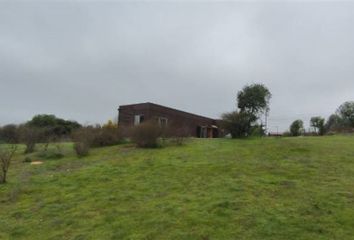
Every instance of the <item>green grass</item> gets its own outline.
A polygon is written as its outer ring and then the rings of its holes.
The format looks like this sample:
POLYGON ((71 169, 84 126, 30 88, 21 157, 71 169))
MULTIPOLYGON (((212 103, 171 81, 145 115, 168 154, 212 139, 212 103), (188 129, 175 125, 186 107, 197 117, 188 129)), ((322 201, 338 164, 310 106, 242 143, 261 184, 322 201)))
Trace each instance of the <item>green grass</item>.
POLYGON ((71 149, 70 143, 64 146, 65 157, 58 159, 47 158, 41 159, 41 154, 35 153, 31 155, 32 160, 43 160, 44 164, 35 166, 23 162, 25 155, 18 155, 11 166, 7 185, 0 185, 0 239, 202 239, 317 239, 354 239, 354 136, 331 136, 326 137, 252 139, 248 140, 210 139, 191 140, 185 146, 156 149, 137 149, 129 145, 123 145, 91 150, 90 156, 83 158, 77 158, 71 149))

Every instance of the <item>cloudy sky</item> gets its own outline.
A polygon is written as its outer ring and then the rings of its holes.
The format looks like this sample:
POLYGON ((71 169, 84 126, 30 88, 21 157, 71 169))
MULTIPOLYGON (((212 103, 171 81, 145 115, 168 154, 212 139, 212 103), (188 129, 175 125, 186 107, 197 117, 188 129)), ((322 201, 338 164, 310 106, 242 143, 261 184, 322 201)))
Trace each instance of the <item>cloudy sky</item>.
POLYGON ((231 2, 227 3, 213 2, 125 2, 69 2, 59 1, 54 3, 1 1, 0 9, 0 125, 12 122, 19 123, 30 119, 34 114, 51 113, 66 119, 74 119, 82 123, 101 123, 116 117, 118 105, 149 101, 211 117, 219 117, 221 113, 235 109, 236 94, 245 84, 263 83, 273 92, 269 125, 271 130, 285 130, 293 120, 300 118, 306 121, 313 115, 329 116, 343 101, 354 100, 354 2, 247 2, 231 2))

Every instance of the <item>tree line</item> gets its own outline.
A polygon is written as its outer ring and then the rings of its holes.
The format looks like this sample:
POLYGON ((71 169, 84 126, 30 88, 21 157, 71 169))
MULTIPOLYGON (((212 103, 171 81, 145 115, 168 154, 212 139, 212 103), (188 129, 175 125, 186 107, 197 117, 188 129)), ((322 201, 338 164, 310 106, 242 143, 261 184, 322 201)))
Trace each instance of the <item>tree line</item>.
POLYGON ((312 132, 306 133, 304 128, 304 124, 301 119, 295 120, 290 126, 290 130, 287 134, 293 136, 298 136, 306 134, 315 135, 319 135, 321 136, 327 134, 353 132, 354 126, 354 101, 347 101, 338 107, 335 113, 334 113, 328 117, 327 122, 324 117, 318 116, 312 117, 310 121, 310 126, 315 130, 312 132))
POLYGON ((39 114, 41 115, 36 115, 30 120, 23 124, 15 125, 17 124, 9 124, 4 126, 0 128, 0 142, 16 144, 21 143, 25 144, 26 148, 25 152, 29 153, 33 152, 36 143, 44 143, 53 142, 67 138, 69 138, 72 132, 82 127, 80 124, 75 121, 66 120, 58 118, 54 115, 46 114, 39 114))
MULTIPOLYGON (((266 128, 265 124, 270 108, 270 101, 272 94, 266 86, 262 84, 253 84, 247 85, 237 93, 236 102, 237 109, 223 114, 222 119, 223 128, 230 134, 232 138, 243 138, 251 136, 264 136, 266 133, 266 128)), ((305 132, 303 120, 299 119, 295 120, 289 127, 289 131, 284 133, 284 135, 291 136, 298 136, 306 134, 313 135, 322 135, 341 132, 352 132, 354 128, 354 101, 348 101, 339 106, 336 112, 330 116, 327 120, 320 116, 315 116, 310 119, 310 126, 315 130, 311 132, 305 132)))

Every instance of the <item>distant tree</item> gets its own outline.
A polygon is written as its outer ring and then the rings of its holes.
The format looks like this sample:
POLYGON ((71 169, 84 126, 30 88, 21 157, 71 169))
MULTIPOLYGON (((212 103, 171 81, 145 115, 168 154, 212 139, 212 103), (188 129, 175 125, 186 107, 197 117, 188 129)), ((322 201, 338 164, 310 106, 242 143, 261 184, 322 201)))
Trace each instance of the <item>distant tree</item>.
POLYGON ((45 114, 38 114, 40 115, 36 115, 29 121, 28 121, 26 125, 33 127, 43 128, 46 127, 53 126, 57 125, 57 119, 55 115, 45 114))
POLYGON ((25 124, 29 127, 33 127, 36 128, 45 129, 46 135, 49 137, 53 137, 53 136, 57 137, 66 136, 70 135, 72 131, 81 127, 81 125, 75 121, 70 121, 59 118, 58 119, 55 115, 41 114, 42 115, 37 115, 35 116, 29 121, 25 124))
POLYGON ((295 120, 290 126, 290 134, 293 136, 300 136, 302 133, 304 128, 303 125, 303 121, 301 120, 295 120))
POLYGON ((337 109, 337 113, 341 118, 343 122, 341 123, 346 125, 349 127, 354 127, 354 101, 349 101, 344 103, 337 109))
POLYGON ((113 123, 113 121, 112 120, 108 120, 107 123, 102 126, 102 128, 113 129, 119 128, 118 127, 117 123, 113 123))
POLYGON ((322 136, 323 134, 324 136, 325 130, 325 119, 321 117, 317 116, 316 117, 312 117, 310 121, 310 125, 315 128, 316 133, 317 133, 322 136))
POLYGON ((328 119, 325 125, 325 128, 327 132, 332 131, 337 131, 342 128, 343 124, 341 123, 343 122, 340 116, 336 114, 332 114, 328 119))
POLYGON ((222 116, 222 120, 223 128, 225 129, 231 134, 232 138, 239 138, 246 137, 250 135, 252 130, 252 125, 257 119, 257 118, 254 114, 246 112, 241 112, 233 111, 235 112, 224 113, 222 116))
POLYGON ((2 145, 0 149, 0 171, 1 169, 0 176, 0 183, 6 183, 7 178, 7 174, 10 166, 11 161, 17 149, 17 146, 15 145, 8 146, 2 145))
POLYGON ((237 97, 237 103, 238 107, 240 110, 240 112, 244 112, 258 116, 258 115, 266 112, 269 111, 269 103, 271 96, 271 94, 269 90, 262 84, 253 84, 251 85, 245 86, 242 90, 238 92, 237 97))
POLYGON ((254 134, 258 134, 262 135, 264 131, 262 124, 257 124, 257 120, 261 117, 262 114, 267 114, 269 111, 269 103, 271 96, 270 91, 262 84, 254 84, 245 86, 242 90, 237 93, 237 106, 239 110, 223 114, 222 117, 224 127, 231 135, 234 138, 246 137, 254 134))
POLYGON ((1 128, 0 129, 0 142, 13 143, 17 143, 18 141, 18 137, 17 126, 14 124, 8 124, 10 125, 6 125, 1 128))

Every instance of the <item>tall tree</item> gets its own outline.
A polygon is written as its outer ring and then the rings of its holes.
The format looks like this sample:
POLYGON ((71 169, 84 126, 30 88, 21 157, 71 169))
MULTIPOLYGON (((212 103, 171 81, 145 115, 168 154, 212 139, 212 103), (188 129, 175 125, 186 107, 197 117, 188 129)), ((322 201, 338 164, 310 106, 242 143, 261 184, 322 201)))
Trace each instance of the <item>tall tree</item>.
POLYGON ((354 127, 354 101, 349 101, 344 103, 338 108, 337 113, 341 118, 343 120, 344 124, 346 124, 351 127, 354 127))
POLYGON ((254 84, 245 86, 242 90, 238 92, 237 97, 237 106, 239 110, 228 113, 223 114, 222 117, 224 124, 224 128, 230 132, 233 137, 244 137, 249 136, 256 123, 259 119, 263 113, 268 113, 269 109, 269 103, 271 96, 270 91, 262 84, 254 84))
POLYGON ((325 130, 325 119, 321 117, 317 116, 316 117, 312 117, 310 121, 310 125, 315 128, 316 133, 317 133, 322 136, 323 134, 324 136, 325 130))
POLYGON ((304 128, 303 125, 303 121, 301 120, 296 120, 291 124, 290 128, 290 132, 292 136, 300 136, 302 133, 304 128))
POLYGON ((248 85, 244 87, 241 91, 238 92, 237 97, 237 105, 241 112, 245 112, 250 113, 257 116, 268 111, 269 111, 269 102, 272 95, 271 94, 269 90, 262 84, 251 84, 253 85, 248 85))
POLYGON ((342 126, 342 121, 341 117, 336 114, 332 114, 328 119, 325 125, 325 128, 327 132, 332 131, 338 131, 342 126))

